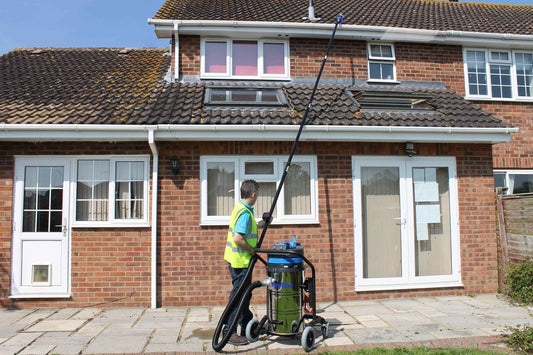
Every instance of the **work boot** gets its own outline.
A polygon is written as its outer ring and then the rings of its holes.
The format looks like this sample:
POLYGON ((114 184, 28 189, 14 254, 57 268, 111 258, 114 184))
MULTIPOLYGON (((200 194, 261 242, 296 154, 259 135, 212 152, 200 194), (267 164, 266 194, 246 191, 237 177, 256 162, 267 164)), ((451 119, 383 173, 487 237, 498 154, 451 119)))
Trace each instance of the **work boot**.
POLYGON ((249 343, 246 337, 235 334, 231 336, 228 342, 233 345, 245 345, 249 343))

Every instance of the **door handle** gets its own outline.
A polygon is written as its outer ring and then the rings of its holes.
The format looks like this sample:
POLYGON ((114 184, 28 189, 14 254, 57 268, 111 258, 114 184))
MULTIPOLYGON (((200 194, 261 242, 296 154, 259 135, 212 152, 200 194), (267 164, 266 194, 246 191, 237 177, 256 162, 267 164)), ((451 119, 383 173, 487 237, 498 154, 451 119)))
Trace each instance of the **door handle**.
POLYGON ((398 220, 400 221, 400 225, 404 225, 406 224, 406 220, 405 218, 397 217, 398 218, 393 218, 394 220, 398 220))
POLYGON ((66 237, 67 233, 67 229, 65 224, 64 226, 63 224, 61 225, 55 225, 55 227, 61 227, 61 230, 63 234, 63 237, 66 237))

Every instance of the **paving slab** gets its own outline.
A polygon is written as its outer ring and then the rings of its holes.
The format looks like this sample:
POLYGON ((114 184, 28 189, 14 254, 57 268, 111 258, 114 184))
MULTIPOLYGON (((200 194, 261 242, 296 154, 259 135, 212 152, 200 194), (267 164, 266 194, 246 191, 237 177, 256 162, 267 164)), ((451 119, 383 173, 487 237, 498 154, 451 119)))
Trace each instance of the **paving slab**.
POLYGON ((82 351, 84 353, 142 353, 148 341, 148 336, 134 336, 121 334, 123 335, 116 335, 108 336, 100 335, 82 351))
POLYGON ((86 320, 82 319, 76 319, 72 320, 64 319, 52 319, 41 321, 23 331, 28 332, 72 332, 82 327, 86 320))

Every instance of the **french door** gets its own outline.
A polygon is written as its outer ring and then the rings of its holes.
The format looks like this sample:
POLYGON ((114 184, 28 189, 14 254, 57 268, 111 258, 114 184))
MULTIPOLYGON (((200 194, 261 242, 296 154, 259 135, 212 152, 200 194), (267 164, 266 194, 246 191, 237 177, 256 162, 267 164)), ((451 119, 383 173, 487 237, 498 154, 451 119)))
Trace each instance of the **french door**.
POLYGON ((70 238, 68 225, 69 185, 70 166, 68 159, 54 158, 26 158, 22 157, 15 160, 15 181, 14 222, 12 246, 12 264, 11 297, 66 297, 69 293, 70 267, 70 258, 69 254, 70 238))
POLYGON ((455 159, 450 157, 385 157, 353 156, 352 161, 353 175, 355 263, 355 290, 361 291, 460 286, 460 264, 458 214, 455 159))

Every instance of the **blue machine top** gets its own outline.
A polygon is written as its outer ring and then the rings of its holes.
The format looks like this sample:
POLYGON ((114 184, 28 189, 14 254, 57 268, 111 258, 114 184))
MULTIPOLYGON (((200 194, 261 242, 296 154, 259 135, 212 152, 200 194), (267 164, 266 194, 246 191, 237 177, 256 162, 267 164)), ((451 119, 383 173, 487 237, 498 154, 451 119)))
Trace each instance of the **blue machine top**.
MULTIPOLYGON (((303 248, 300 243, 297 242, 295 237, 293 235, 292 241, 279 243, 273 246, 270 250, 279 251, 289 251, 297 253, 303 255, 303 248)), ((294 254, 286 254, 286 256, 280 255, 273 255, 268 257, 268 264, 299 264, 303 262, 302 258, 298 257, 294 254)))

